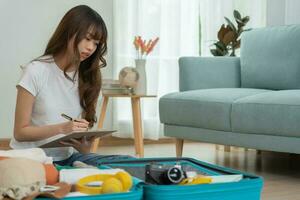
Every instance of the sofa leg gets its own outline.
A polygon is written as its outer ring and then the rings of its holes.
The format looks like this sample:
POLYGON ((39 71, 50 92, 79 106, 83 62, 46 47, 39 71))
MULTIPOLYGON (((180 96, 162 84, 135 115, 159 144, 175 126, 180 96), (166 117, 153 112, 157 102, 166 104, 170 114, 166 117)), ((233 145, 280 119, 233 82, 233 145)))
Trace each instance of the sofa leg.
POLYGON ((261 150, 257 150, 257 154, 260 155, 262 154, 262 151, 261 150))
POLYGON ((178 157, 182 157, 183 147, 184 140, 182 139, 180 139, 176 138, 176 156, 178 157))

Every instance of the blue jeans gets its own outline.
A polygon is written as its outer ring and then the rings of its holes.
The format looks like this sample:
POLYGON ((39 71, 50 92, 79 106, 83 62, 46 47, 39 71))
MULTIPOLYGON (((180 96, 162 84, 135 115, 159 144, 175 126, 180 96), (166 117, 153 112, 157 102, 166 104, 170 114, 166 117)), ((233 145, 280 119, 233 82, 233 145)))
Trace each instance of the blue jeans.
POLYGON ((111 161, 118 159, 128 159, 133 158, 132 156, 124 155, 101 155, 94 153, 83 154, 81 153, 73 153, 70 157, 64 160, 59 161, 55 161, 54 164, 57 164, 63 166, 72 166, 74 161, 80 161, 86 164, 96 166, 101 165, 102 162, 106 162, 111 161))

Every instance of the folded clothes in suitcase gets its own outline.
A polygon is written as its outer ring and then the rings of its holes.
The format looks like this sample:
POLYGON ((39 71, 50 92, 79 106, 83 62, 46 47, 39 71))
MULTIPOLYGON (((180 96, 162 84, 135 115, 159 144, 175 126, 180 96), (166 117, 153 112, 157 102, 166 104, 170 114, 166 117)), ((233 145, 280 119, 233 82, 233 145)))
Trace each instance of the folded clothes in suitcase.
MULTIPOLYGON (((263 181, 261 177, 228 168, 218 166, 189 158, 142 158, 140 159, 118 160, 102 163, 102 165, 114 168, 120 168, 125 170, 142 181, 143 193, 143 199, 150 200, 189 199, 198 200, 259 200, 260 198, 263 185, 263 181), (212 179, 199 179, 201 184, 179 185, 181 184, 174 184, 175 182, 179 182, 176 169, 179 165, 186 177, 188 173, 196 173, 202 175, 201 177, 209 177, 212 179), (175 175, 173 178, 174 172, 175 167, 175 175), (208 184, 204 184, 206 180, 208 184)), ((180 180, 182 184, 185 182, 180 180)))

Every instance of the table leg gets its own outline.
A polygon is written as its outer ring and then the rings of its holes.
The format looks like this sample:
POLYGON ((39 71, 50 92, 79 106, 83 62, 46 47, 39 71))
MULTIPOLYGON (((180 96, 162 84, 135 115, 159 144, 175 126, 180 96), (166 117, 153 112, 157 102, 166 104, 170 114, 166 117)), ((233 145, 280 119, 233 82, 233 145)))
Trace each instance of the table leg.
POLYGON ((176 157, 182 157, 183 148, 184 140, 182 139, 176 138, 176 157))
POLYGON ((136 154, 137 157, 144 157, 144 151, 143 138, 142 129, 141 114, 140 101, 140 97, 133 97, 131 98, 132 108, 133 121, 134 135, 134 139, 136 154))
MULTIPOLYGON (((107 107, 109 97, 105 96, 104 95, 102 103, 101 110, 98 122, 98 129, 101 129, 103 126, 104 121, 107 107)), ((92 153, 96 153, 97 151, 100 139, 98 138, 97 137, 92 145, 91 153, 92 151, 92 153)))

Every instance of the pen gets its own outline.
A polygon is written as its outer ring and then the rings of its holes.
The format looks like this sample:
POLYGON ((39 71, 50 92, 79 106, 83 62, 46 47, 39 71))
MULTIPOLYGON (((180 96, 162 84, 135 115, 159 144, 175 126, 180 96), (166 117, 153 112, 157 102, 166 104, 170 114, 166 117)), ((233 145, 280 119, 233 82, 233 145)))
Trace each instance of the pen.
MULTIPOLYGON (((72 118, 72 117, 69 116, 63 113, 62 112, 61 116, 70 121, 79 122, 81 122, 77 120, 72 118)), ((88 131, 88 126, 87 129, 88 131)))
MULTIPOLYGON (((63 113, 62 112, 61 116, 70 121, 73 121, 73 120, 73 118, 63 113)), ((79 122, 76 120, 74 120, 74 121, 79 122)))

